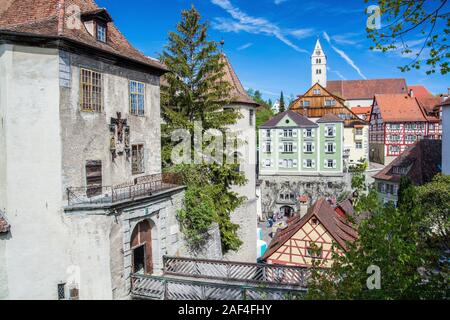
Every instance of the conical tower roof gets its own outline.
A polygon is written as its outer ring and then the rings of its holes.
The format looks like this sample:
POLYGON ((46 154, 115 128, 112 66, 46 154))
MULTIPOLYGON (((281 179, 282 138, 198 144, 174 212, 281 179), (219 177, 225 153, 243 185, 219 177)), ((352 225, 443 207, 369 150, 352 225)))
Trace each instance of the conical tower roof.
POLYGON ((225 54, 222 54, 221 61, 224 65, 224 80, 230 84, 231 88, 231 95, 232 99, 231 99, 233 103, 238 103, 256 106, 260 106, 248 95, 239 79, 236 74, 229 60, 225 54))

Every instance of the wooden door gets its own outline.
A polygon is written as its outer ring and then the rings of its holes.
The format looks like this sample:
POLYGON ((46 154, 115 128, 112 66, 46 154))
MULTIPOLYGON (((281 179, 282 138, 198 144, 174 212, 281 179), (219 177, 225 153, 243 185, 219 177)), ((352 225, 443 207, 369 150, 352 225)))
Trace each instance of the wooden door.
POLYGON ((145 274, 152 274, 153 271, 152 254, 151 227, 149 221, 141 221, 134 229, 131 238, 131 248, 133 251, 133 271, 135 271, 136 265, 135 256, 136 252, 133 250, 137 250, 143 246, 144 252, 143 257, 143 261, 145 268, 145 274))

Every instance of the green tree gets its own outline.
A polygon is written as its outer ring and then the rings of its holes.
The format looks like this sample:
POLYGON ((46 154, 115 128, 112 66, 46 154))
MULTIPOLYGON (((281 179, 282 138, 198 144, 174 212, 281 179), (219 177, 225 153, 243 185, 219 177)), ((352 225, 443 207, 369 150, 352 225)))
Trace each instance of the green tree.
MULTIPOLYGON (((413 57, 412 61, 406 65, 398 67, 403 71, 409 71, 412 69, 420 69, 425 63, 427 75, 438 71, 443 75, 449 72, 449 66, 448 61, 450 54, 448 51, 448 38, 450 31, 450 12, 448 11, 447 0, 377 0, 383 24, 380 29, 374 28, 367 28, 368 38, 372 40, 375 44, 370 48, 373 50, 381 50, 382 52, 395 51, 399 51, 404 55, 413 57), (416 45, 419 40, 419 46, 416 45)), ((369 0, 364 0, 367 4, 369 0)))
MULTIPOLYGON (((384 206, 378 201, 376 190, 372 189, 368 195, 362 195, 355 211, 360 214, 368 214, 367 218, 362 220, 358 227, 359 238, 353 243, 348 243, 348 250, 344 255, 333 254, 334 262, 331 269, 325 272, 316 268, 312 274, 308 295, 309 299, 441 299, 448 298, 448 261, 442 266, 439 262, 445 248, 438 246, 430 246, 428 233, 434 234, 430 225, 424 225, 424 219, 428 214, 426 207, 432 204, 427 200, 428 204, 424 204, 420 189, 404 183, 403 198, 398 209, 391 204, 384 206), (369 266, 375 266, 379 267, 381 278, 381 289, 368 290, 367 282, 369 275, 367 271, 369 266)), ((445 205, 446 196, 440 181, 435 183, 434 187, 426 186, 424 194, 432 190, 439 189, 440 193, 441 204, 445 205)), ((448 212, 448 208, 442 207, 439 211, 443 210, 448 212)))
POLYGON ((280 104, 279 108, 279 112, 281 113, 286 111, 284 96, 283 91, 281 91, 281 93, 279 103, 280 104))
POLYGON ((234 124, 241 115, 237 109, 223 109, 230 102, 230 85, 224 79, 224 63, 216 42, 208 40, 206 23, 202 23, 199 13, 193 5, 190 10, 183 10, 175 32, 169 32, 168 42, 160 58, 170 71, 166 74, 161 86, 163 162, 165 171, 181 173, 183 183, 187 186, 185 201, 185 209, 181 210, 178 215, 183 231, 192 246, 200 246, 206 238, 206 231, 214 221, 218 223, 221 231, 223 251, 238 249, 241 243, 237 235, 238 226, 230 222, 230 215, 244 200, 231 191, 231 185, 245 185, 245 176, 236 170, 237 164, 196 164, 174 165, 171 161, 172 150, 176 143, 171 140, 172 134, 175 130, 184 129, 189 131, 191 138, 191 156, 194 151, 194 122, 200 122, 204 133, 207 129, 215 129, 225 132, 228 126, 234 124))

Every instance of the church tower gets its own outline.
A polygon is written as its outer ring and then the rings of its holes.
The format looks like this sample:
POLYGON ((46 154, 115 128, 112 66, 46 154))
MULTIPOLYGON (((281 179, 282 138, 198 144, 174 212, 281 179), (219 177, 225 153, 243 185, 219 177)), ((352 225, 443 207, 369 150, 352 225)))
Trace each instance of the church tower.
POLYGON ((312 75, 312 86, 318 83, 324 87, 326 87, 327 83, 327 77, 326 56, 321 46, 319 39, 318 38, 315 46, 314 51, 311 57, 312 75))

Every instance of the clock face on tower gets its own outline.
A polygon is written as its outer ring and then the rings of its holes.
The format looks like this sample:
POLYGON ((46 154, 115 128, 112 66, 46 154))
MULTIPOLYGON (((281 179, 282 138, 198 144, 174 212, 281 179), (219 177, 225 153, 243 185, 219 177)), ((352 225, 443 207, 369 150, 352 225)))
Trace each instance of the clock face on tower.
POLYGON ((316 53, 316 55, 321 55, 321 51, 319 50, 317 50, 316 53))

